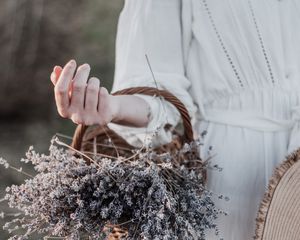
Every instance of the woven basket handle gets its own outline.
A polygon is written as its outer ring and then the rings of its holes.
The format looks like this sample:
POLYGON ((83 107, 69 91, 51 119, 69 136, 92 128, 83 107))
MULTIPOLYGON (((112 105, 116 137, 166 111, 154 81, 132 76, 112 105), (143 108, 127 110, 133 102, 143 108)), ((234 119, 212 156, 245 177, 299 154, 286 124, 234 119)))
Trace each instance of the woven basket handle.
MULTIPOLYGON (((193 135, 193 131, 190 117, 188 111, 184 105, 178 98, 168 91, 164 90, 162 90, 152 87, 129 87, 131 88, 122 89, 111 94, 114 95, 126 95, 139 94, 143 94, 151 96, 161 96, 166 100, 173 104, 178 110, 180 113, 181 117, 183 121, 184 133, 183 138, 185 142, 190 142, 194 139, 193 135)), ((81 148, 81 145, 84 134, 87 128, 87 126, 80 124, 77 127, 73 136, 72 147, 78 150, 82 149, 81 148)))

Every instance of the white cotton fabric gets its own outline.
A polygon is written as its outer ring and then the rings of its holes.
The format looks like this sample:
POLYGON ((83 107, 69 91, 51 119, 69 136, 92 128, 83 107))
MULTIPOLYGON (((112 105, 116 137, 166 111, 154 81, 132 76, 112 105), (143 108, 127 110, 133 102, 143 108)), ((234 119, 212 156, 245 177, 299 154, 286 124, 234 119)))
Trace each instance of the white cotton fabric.
MULTIPOLYGON (((220 236, 216 237, 212 232, 207 231, 207 239, 217 239, 232 240, 251 239, 255 230, 255 219, 259 204, 267 187, 268 182, 275 167, 284 160, 287 155, 300 146, 300 30, 300 1, 296 0, 181 0, 127 0, 120 16, 117 34, 115 79, 112 91, 134 86, 156 86, 174 93, 185 105, 191 115, 195 137, 205 130, 208 134, 202 139, 203 145, 199 152, 204 160, 212 155, 211 165, 217 164, 223 171, 208 170, 208 188, 218 194, 224 194, 231 199, 227 202, 214 197, 217 206, 229 214, 216 220, 220 230, 220 236), (156 84, 152 77, 144 54, 148 55, 156 80, 156 84)), ((178 111, 170 104, 155 97, 139 95, 151 105, 151 120, 147 128, 127 127, 112 123, 108 125, 135 146, 141 146, 147 135, 168 122, 175 126, 181 121, 178 111)), ((161 144, 170 141, 171 134, 161 127, 154 139, 154 144, 161 144)))

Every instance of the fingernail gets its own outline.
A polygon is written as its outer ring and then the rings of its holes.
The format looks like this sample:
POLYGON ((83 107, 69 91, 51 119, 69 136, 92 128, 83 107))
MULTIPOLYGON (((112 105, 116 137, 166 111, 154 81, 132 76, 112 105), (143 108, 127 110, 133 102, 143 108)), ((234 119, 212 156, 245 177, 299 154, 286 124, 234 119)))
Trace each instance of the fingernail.
POLYGON ((90 65, 86 63, 82 65, 85 66, 83 67, 90 68, 90 65))
POLYGON ((76 62, 75 61, 74 59, 73 59, 69 61, 69 64, 73 66, 74 66, 76 62))

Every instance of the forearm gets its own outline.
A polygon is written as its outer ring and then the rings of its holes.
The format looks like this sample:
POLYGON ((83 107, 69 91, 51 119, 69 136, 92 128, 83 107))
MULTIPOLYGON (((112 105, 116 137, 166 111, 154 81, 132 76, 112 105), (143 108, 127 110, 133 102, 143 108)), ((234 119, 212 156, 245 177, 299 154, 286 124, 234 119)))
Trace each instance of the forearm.
POLYGON ((116 111, 115 116, 112 121, 114 123, 132 127, 146 127, 149 122, 150 114, 150 107, 148 103, 143 99, 137 96, 131 95, 122 95, 118 96, 113 96, 113 98, 116 103, 118 107, 116 111))

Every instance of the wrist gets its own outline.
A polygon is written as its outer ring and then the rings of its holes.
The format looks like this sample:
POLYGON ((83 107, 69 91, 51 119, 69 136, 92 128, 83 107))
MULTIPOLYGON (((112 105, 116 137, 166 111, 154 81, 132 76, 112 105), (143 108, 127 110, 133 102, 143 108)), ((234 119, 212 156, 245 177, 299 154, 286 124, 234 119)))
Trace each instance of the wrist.
POLYGON ((121 122, 123 119, 123 117, 121 109, 122 109, 121 106, 122 101, 121 101, 119 96, 116 96, 110 95, 111 99, 112 112, 111 115, 112 113, 112 118, 111 122, 116 123, 121 122))
POLYGON ((150 116, 151 109, 149 104, 143 99, 137 96, 131 95, 126 95, 112 96, 111 94, 111 113, 112 118, 111 122, 132 127, 143 127, 147 126, 150 116))

